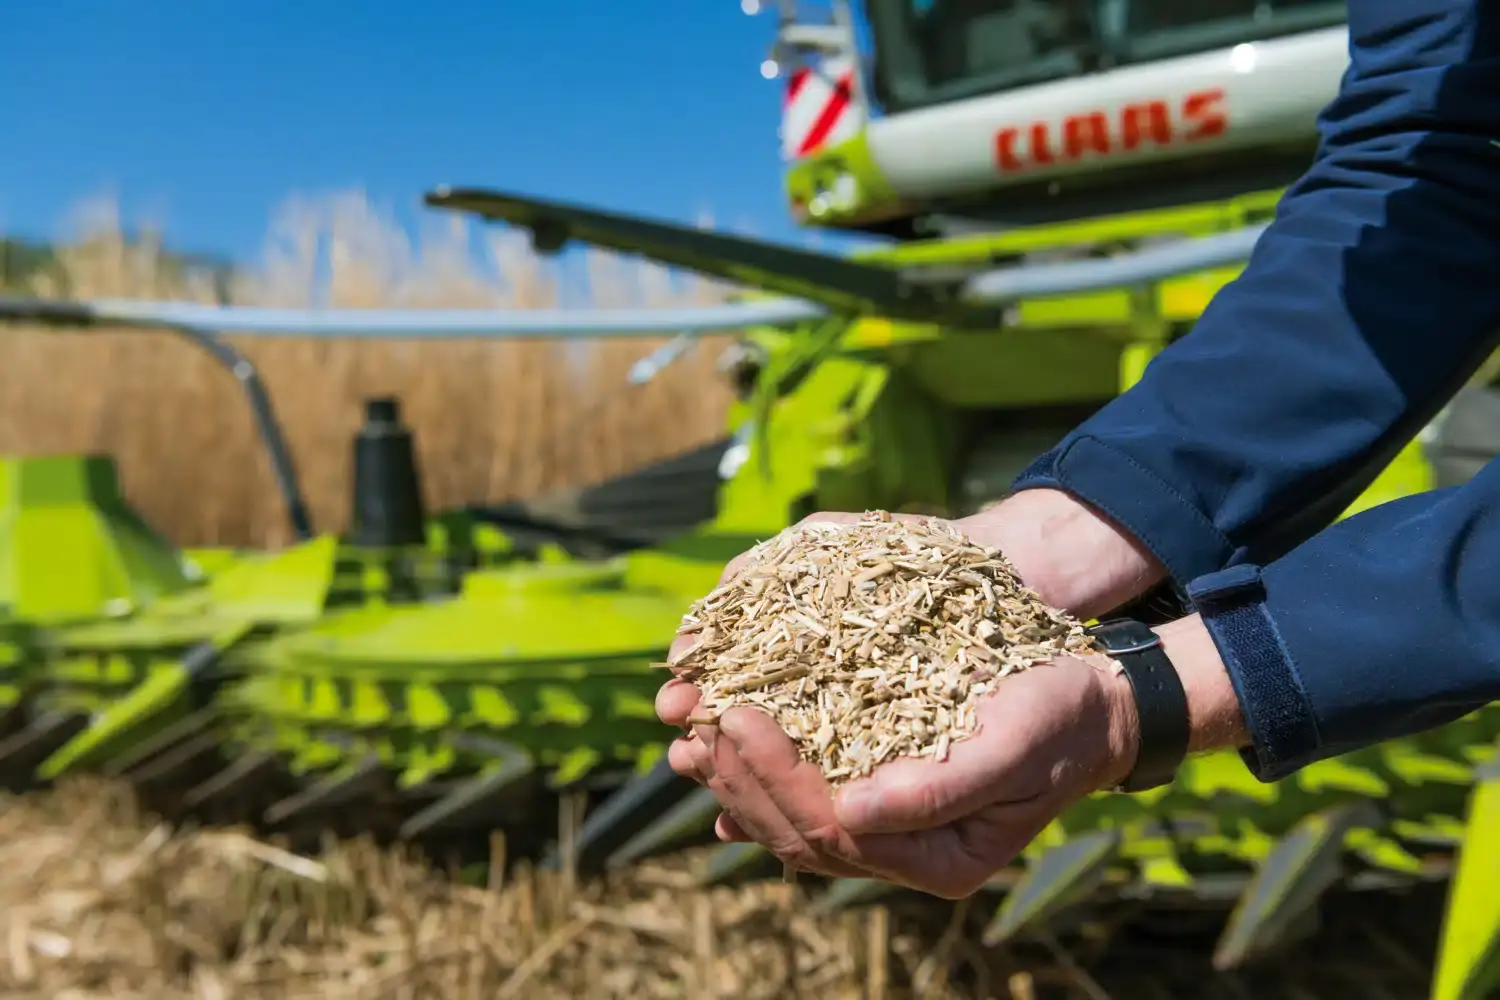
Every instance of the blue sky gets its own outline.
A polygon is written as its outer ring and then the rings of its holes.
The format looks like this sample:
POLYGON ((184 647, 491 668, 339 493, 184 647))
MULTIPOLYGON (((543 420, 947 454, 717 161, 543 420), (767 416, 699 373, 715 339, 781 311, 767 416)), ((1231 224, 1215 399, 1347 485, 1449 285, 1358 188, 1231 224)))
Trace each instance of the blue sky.
POLYGON ((4 34, 0 34, 0 93, 6 94, 6 154, 0 157, 0 233, 58 236, 79 201, 102 193, 117 196, 130 220, 143 215, 164 224, 169 242, 185 249, 224 253, 249 262, 258 257, 271 215, 288 196, 364 188, 381 205, 414 219, 423 192, 440 183, 473 184, 582 201, 689 222, 710 211, 718 224, 772 238, 798 239, 781 197, 777 135, 781 86, 758 73, 774 31, 774 15, 746 17, 737 0, 544 0, 450 0, 444 3, 403 0, 5 0, 4 34))

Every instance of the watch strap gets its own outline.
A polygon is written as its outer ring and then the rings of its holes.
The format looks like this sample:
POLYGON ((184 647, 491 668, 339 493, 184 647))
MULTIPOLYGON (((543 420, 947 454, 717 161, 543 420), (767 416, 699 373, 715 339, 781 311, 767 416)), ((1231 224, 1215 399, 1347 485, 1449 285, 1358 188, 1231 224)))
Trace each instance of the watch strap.
POLYGON ((1171 783, 1187 754, 1190 732, 1190 722, 1185 691, 1175 668, 1166 654, 1159 636, 1146 625, 1133 619, 1111 619, 1087 629, 1120 666, 1132 688, 1135 700, 1139 732, 1137 757, 1131 772, 1119 786, 1118 791, 1137 793, 1171 783))

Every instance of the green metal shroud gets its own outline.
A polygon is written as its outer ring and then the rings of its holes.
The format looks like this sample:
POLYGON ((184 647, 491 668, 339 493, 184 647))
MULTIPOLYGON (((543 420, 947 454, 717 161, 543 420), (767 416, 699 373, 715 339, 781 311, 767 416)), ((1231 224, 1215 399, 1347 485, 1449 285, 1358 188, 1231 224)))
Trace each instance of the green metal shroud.
MULTIPOLYGON (((577 560, 555 546, 523 551, 458 511, 432 518, 426 545, 407 551, 364 550, 327 535, 277 553, 206 553, 183 559, 128 511, 105 458, 13 459, 0 464, 0 685, 6 699, 0 776, 15 787, 85 769, 127 777, 165 806, 190 814, 252 816, 267 827, 293 831, 352 827, 453 846, 503 828, 521 852, 553 850, 551 815, 560 797, 579 792, 594 804, 574 842, 581 867, 600 870, 712 839, 713 800, 670 774, 660 759, 671 736, 653 714, 660 660, 688 603, 712 587, 726 559, 818 508, 970 512, 1001 494, 1015 472, 1074 423, 1134 381, 1154 354, 1187 329, 1232 269, 1136 288, 1022 303, 1004 318, 964 325, 870 312, 793 329, 750 330, 730 428, 740 434, 713 516, 677 538, 606 559, 577 560)), ((1448 880, 1450 903, 1431 994, 1433 1000, 1474 1000, 1495 984, 1500 908, 1487 894, 1500 817, 1500 785, 1489 762, 1500 727, 1500 710, 1488 709, 1446 728, 1316 765, 1279 784, 1260 784, 1229 754, 1192 760, 1173 787, 1139 795, 1091 797, 1057 820, 991 888, 1001 894, 984 937, 990 945, 1026 936, 1104 900, 1147 897, 1165 906, 1216 903, 1226 915, 1214 962, 1224 970, 1265 959, 1315 925, 1317 902, 1334 885, 1383 892, 1425 880, 1448 880)), ((1042 252, 1102 252, 1158 236, 1205 234, 1265 218, 1275 192, 1222 203, 882 250, 882 267, 974 267, 1042 252)), ((1426 446, 1412 442, 1351 509, 1432 487, 1426 446)), ((775 873, 777 865, 757 848, 731 844, 712 853, 698 872, 704 883, 775 873)), ((817 904, 828 911, 889 893, 880 883, 834 882, 817 904)), ((618 218, 593 214, 568 221, 607 228, 618 218)), ((636 226, 605 241, 627 247, 632 233, 663 234, 636 226)), ((505 218, 535 218, 511 203, 505 218)))

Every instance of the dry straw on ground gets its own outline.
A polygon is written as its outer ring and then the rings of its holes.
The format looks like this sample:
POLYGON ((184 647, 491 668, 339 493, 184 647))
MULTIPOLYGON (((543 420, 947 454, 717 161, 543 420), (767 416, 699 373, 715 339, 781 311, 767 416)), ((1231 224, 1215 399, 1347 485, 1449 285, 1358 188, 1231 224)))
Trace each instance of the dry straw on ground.
MULTIPOLYGON (((368 396, 397 393, 416 432, 429 504, 438 507, 521 496, 618 474, 721 435, 729 391, 712 369, 725 340, 714 338, 645 388, 626 385, 628 367, 665 341, 655 338, 553 344, 535 340, 430 342, 230 338, 261 370, 285 426, 317 527, 336 530, 347 523, 351 440, 368 396)), ((48 331, 0 326, 0 454, 103 451, 117 458, 129 499, 177 544, 281 544, 290 538, 264 452, 234 380, 192 346, 166 333, 48 331)), ((273 220, 261 264, 228 289, 230 302, 281 306, 542 308, 560 304, 637 305, 702 304, 722 297, 721 287, 599 252, 558 265, 538 258, 515 230, 470 225, 460 217, 430 213, 421 239, 413 241, 383 208, 352 192, 320 200, 294 200, 273 220), (482 240, 488 253, 477 256, 470 248, 482 240)), ((86 210, 61 260, 62 283, 40 279, 20 292, 212 302, 218 293, 204 278, 172 267, 154 241, 126 243, 119 214, 107 203, 86 210)))
POLYGON ((1330 898, 1318 937, 1246 975, 1215 974, 1207 960, 1223 919, 1221 911, 1146 913, 1133 903, 1083 914, 1081 925, 1034 943, 985 948, 979 940, 998 898, 984 895, 955 905, 904 896, 853 912, 819 914, 808 906, 811 887, 768 882, 732 888, 696 888, 691 875, 700 858, 684 854, 603 882, 497 863, 463 883, 412 857, 362 842, 329 845, 318 857, 299 856, 235 830, 170 830, 138 811, 125 789, 77 779, 61 790, 0 801, 0 837, 7 863, 0 867, 0 996, 17 1000, 356 1000, 678 1000, 1225 1000, 1264 996, 1338 1000, 1419 1000, 1425 996, 1442 886, 1429 886, 1394 907, 1371 907, 1367 898, 1330 898))
POLYGON ((705 723, 734 706, 748 706, 766 712, 790 735, 805 759, 818 763, 833 785, 868 774, 875 766, 900 756, 946 758, 952 744, 976 732, 976 701, 1002 677, 1063 655, 1097 651, 1081 622, 1039 600, 998 550, 973 544, 949 521, 897 519, 880 510, 851 523, 808 522, 757 546, 734 576, 694 605, 680 630, 696 640, 670 664, 699 685, 705 723))
POLYGON ((546 998, 661 1000, 668 998, 891 998, 913 995, 904 983, 918 982, 933 1000, 965 996, 947 983, 943 966, 912 931, 893 929, 886 911, 820 919, 808 910, 797 888, 775 884, 695 891, 681 863, 641 868, 610 884, 571 882, 561 874, 492 867, 486 884, 466 885, 406 856, 359 843, 331 846, 321 858, 300 857, 235 831, 174 832, 137 813, 124 791, 89 782, 0 805, 0 832, 9 862, 0 870, 0 995, 53 1000, 215 998, 361 998, 546 998))

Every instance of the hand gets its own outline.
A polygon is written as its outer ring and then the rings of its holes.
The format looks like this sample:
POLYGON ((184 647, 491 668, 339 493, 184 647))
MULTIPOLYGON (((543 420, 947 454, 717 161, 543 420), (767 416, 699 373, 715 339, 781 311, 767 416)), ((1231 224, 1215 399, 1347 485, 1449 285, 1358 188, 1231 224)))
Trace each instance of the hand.
MULTIPOLYGON (((1134 708, 1125 680, 1070 659, 1046 667, 1039 682, 1027 671, 1004 682, 1028 692, 1043 683, 1059 686, 1030 695, 1033 717, 1011 718, 1015 687, 1007 687, 1005 703, 985 701, 980 722, 1006 706, 997 724, 1011 736, 982 735, 952 748, 946 773, 970 785, 952 788, 952 800, 923 799, 934 809, 924 826, 895 829, 881 824, 842 828, 819 770, 800 761, 790 740, 765 716, 751 709, 727 712, 718 726, 697 726, 670 746, 668 760, 677 772, 711 788, 726 807, 716 826, 721 839, 763 842, 791 865, 841 877, 874 875, 941 894, 950 893, 990 865, 979 881, 1004 864, 1071 802, 1095 789, 1113 765, 1100 755, 1103 745, 1120 755, 1133 737, 1134 708), (934 867, 930 857, 944 839, 966 852, 934 867), (1097 726, 1101 704, 1115 728, 1097 726), (1008 747, 982 752, 1002 738, 1008 747), (1079 727, 1082 718, 1093 720, 1095 728, 1079 727), (954 812, 973 804, 974 814, 954 812)), ((1166 574, 1157 560, 1107 518, 1061 491, 1040 489, 1017 493, 992 509, 954 523, 975 542, 1000 548, 1025 582, 1047 602, 1086 618, 1101 614, 1145 592, 1166 574)), ((696 686, 673 677, 658 692, 657 713, 667 723, 684 729, 699 705, 696 686)), ((878 789, 915 767, 920 774, 934 762, 900 761, 887 765, 863 786, 878 789)), ((857 521, 858 513, 822 513, 803 520, 857 521)), ((726 565, 721 582, 741 569, 744 553, 726 565)), ((674 657, 694 641, 686 635, 672 645, 674 657)), ((899 793, 936 796, 935 790, 899 793)), ((918 822, 910 814, 897 825, 918 822)))
POLYGON ((1166 570, 1152 553, 1107 516, 1060 490, 1034 489, 1016 493, 989 510, 955 521, 957 527, 979 544, 998 547, 1015 568, 1024 583, 1048 603, 1086 620, 1102 615, 1138 597, 1166 577, 1166 570))
MULTIPOLYGON (((1165 571, 1153 555, 1109 519, 1061 490, 1037 489, 1016 493, 991 509, 953 522, 976 543, 998 547, 1015 567, 1023 582, 1046 602, 1086 619, 1102 614, 1142 594, 1165 576, 1165 571)), ((655 702, 658 715, 666 724, 685 729, 698 704, 698 694, 695 686, 673 678, 663 685, 655 702)), ((669 759, 678 772, 701 782, 705 780, 695 759, 706 754, 706 745, 695 740, 677 740, 669 751, 669 759)), ((801 521, 853 522, 859 519, 859 513, 817 513, 801 521)), ((733 576, 747 560, 745 553, 728 562, 719 582, 733 576)), ((693 643, 691 636, 683 636, 670 647, 673 657, 693 643)), ((914 515, 895 515, 906 519, 921 519, 914 515)), ((708 735, 700 726, 696 737, 708 735)))
MULTIPOLYGON (((947 761, 901 758, 879 766, 870 776, 847 784, 834 797, 816 765, 801 760, 791 740, 762 712, 744 707, 725 712, 718 726, 692 741, 692 767, 725 807, 716 827, 721 840, 761 842, 789 866, 839 877, 874 877, 950 899, 969 895, 1018 854, 1047 824, 1088 793, 1118 786, 1133 768, 1138 749, 1138 724, 1131 685, 1107 656, 1099 654, 1036 665, 1002 680, 978 702, 978 733, 952 746, 947 761)), ((1184 683, 1190 724, 1189 753, 1246 745, 1249 739, 1234 691, 1211 636, 1196 615, 1156 628, 1184 683)))
POLYGON ((751 708, 726 711, 701 765, 707 784, 726 806, 717 828, 721 839, 759 841, 791 867, 841 877, 875 877, 945 898, 967 897, 1010 861, 1055 817, 1088 793, 1117 784, 1130 772, 1135 754, 1135 715, 1128 681, 1115 674, 1107 657, 1091 657, 1089 662, 1068 657, 1035 666, 1003 680, 978 703, 979 732, 953 745, 946 762, 905 757, 879 766, 869 777, 850 782, 834 797, 815 764, 800 760, 790 739, 767 716, 751 708))

